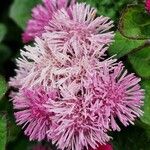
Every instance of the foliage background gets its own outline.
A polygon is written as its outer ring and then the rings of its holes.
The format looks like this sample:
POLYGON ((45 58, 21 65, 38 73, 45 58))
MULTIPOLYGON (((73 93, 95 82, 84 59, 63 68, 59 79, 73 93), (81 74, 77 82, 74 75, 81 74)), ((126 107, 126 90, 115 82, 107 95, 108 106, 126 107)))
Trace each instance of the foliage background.
MULTIPOLYGON (((130 126, 127 128, 122 127, 122 132, 110 133, 114 139, 110 142, 113 144, 114 150, 150 150, 150 79, 150 34, 150 15, 145 11, 143 2, 145 1, 139 0, 78 0, 81 2, 86 2, 97 8, 98 12, 98 15, 103 15, 111 17, 114 21, 115 25, 114 30, 116 31, 115 42, 111 46, 109 50, 109 55, 119 54, 115 56, 115 57, 124 62, 129 71, 134 72, 142 78, 142 86, 145 90, 145 103, 143 107, 144 115, 142 118, 136 121, 135 126, 130 126)), ((10 90, 7 84, 9 77, 15 75, 14 69, 16 68, 15 63, 15 58, 19 56, 19 49, 23 48, 23 44, 21 39, 21 35, 26 25, 27 20, 30 18, 32 8, 42 0, 0 0, 0 150, 31 150, 37 145, 42 145, 50 149, 50 148, 54 150, 57 149, 49 143, 43 142, 39 143, 35 142, 30 142, 26 136, 25 137, 20 127, 16 126, 15 121, 13 116, 13 112, 12 105, 8 97, 10 90)))

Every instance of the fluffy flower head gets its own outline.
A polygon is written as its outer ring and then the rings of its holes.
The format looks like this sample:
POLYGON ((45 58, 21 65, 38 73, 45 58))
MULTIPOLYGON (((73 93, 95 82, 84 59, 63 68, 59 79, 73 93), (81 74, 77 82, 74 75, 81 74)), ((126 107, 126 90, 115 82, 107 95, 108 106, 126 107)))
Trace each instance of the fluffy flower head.
MULTIPOLYGON (((140 80, 133 74, 128 74, 122 63, 117 63, 115 59, 112 58, 104 59, 105 52, 112 41, 114 34, 108 30, 113 26, 109 18, 101 16, 96 18, 96 10, 85 4, 75 4, 68 9, 62 8, 62 1, 65 6, 65 1, 61 0, 59 5, 56 6, 61 8, 51 16, 43 34, 43 31, 35 40, 34 46, 26 46, 24 50, 21 50, 21 57, 17 59, 17 63, 16 76, 10 80, 10 85, 19 90, 12 95, 14 107, 16 111, 15 115, 17 123, 25 128, 25 134, 29 136, 31 141, 36 139, 40 141, 44 139, 52 140, 61 150, 82 150, 91 148, 96 149, 100 145, 107 143, 110 139, 107 131, 116 130, 120 130, 117 120, 118 120, 125 126, 134 123, 134 120, 142 114, 140 107, 142 106, 143 92, 139 84, 140 80)), ((44 11, 49 5, 40 6, 43 12, 48 13, 44 11)), ((44 0, 47 2, 56 4, 56 1, 52 1, 44 0)), ((53 10, 54 6, 52 5, 49 9, 53 10)))
POLYGON ((83 96, 83 92, 81 88, 81 92, 80 90, 77 97, 77 94, 76 97, 69 94, 65 92, 68 96, 59 101, 55 102, 51 101, 46 106, 49 111, 50 112, 55 114, 56 115, 52 118, 55 124, 54 123, 54 128, 52 128, 47 132, 48 136, 58 147, 59 148, 63 150, 65 149, 70 150, 83 150, 85 146, 87 150, 89 146, 93 148, 94 150, 98 145, 98 143, 103 144, 108 141, 110 140, 110 138, 107 134, 106 132, 107 130, 102 126, 101 121, 101 114, 99 114, 95 108, 100 104, 96 103, 98 102, 92 103, 92 98, 85 94, 85 98, 80 96, 82 94, 83 96))
POLYGON ((31 47, 31 46, 26 47, 26 51, 22 49, 21 54, 22 57, 18 59, 18 74, 10 83, 15 87, 21 89, 28 88, 27 93, 23 90, 19 90, 19 94, 16 94, 13 99, 14 106, 17 111, 15 114, 18 124, 26 126, 25 134, 31 137, 29 138, 41 140, 46 137, 56 143, 60 149, 64 150, 66 148, 69 150, 83 150, 85 146, 88 150, 89 145, 94 149, 98 147, 99 144, 104 144, 109 141, 110 137, 108 136, 107 132, 111 130, 120 130, 115 118, 117 118, 126 126, 133 123, 134 119, 142 114, 140 107, 142 104, 143 92, 138 84, 140 80, 132 74, 128 74, 121 63, 116 63, 116 61, 111 58, 99 61, 96 57, 89 57, 89 55, 84 55, 80 57, 73 55, 63 53, 56 47, 50 47, 46 40, 44 40, 37 38, 35 46, 31 47), (51 97, 51 90, 48 88, 57 90, 54 98, 51 97), (43 87, 42 91, 35 88, 39 86, 43 87))
POLYGON ((103 115, 102 119, 103 121, 101 122, 105 128, 109 128, 113 130, 117 130, 119 131, 120 129, 116 121, 115 121, 117 117, 124 126, 128 126, 130 123, 133 124, 134 120, 141 115, 142 115, 142 110, 141 112, 140 108, 143 104, 144 93, 139 84, 140 80, 141 79, 137 78, 134 74, 127 74, 127 70, 125 70, 123 65, 121 64, 123 63, 118 63, 113 69, 113 70, 108 69, 107 66, 103 69, 103 73, 96 72, 91 75, 89 79, 90 82, 86 82, 86 87, 89 88, 90 92, 93 93, 93 99, 101 104, 99 108, 99 113, 103 115))
POLYGON ((91 8, 90 5, 86 5, 85 3, 78 4, 78 3, 71 7, 69 12, 68 12, 63 8, 55 13, 51 20, 46 28, 47 32, 43 34, 43 36, 48 42, 51 48, 51 45, 56 45, 63 52, 67 52, 71 54, 71 56, 74 52, 76 55, 90 55, 91 57, 96 55, 96 56, 101 54, 101 51, 105 52, 107 48, 106 47, 111 43, 114 36, 113 32, 109 31, 113 26, 113 22, 107 17, 99 16, 101 17, 96 17, 96 10, 95 8, 91 8), (50 32, 53 31, 55 32, 50 32))
POLYGON ((19 125, 23 125, 23 128, 25 128, 25 134, 30 137, 30 140, 36 140, 40 141, 46 138, 46 133, 49 129, 51 124, 51 118, 50 118, 53 114, 47 112, 43 104, 46 104, 47 101, 51 99, 53 99, 53 100, 57 98, 57 94, 55 90, 47 92, 41 87, 41 88, 34 89, 30 89, 24 88, 25 89, 20 89, 19 93, 14 97, 13 96, 13 101, 14 109, 16 110, 15 115, 17 124, 19 125))
POLYGON ((83 150, 85 146, 88 149, 89 146, 96 150, 98 143, 103 144, 107 142, 110 138, 106 133, 107 131, 112 130, 120 130, 120 129, 115 119, 119 119, 121 123, 125 126, 129 125, 130 123, 133 124, 134 120, 141 115, 142 115, 142 111, 140 109, 143 103, 142 101, 143 97, 143 90, 141 90, 139 83, 140 79, 139 79, 132 74, 128 74, 124 67, 120 62, 114 66, 112 64, 111 68, 108 64, 103 64, 103 68, 99 70, 92 70, 91 72, 87 72, 85 76, 80 83, 75 82, 67 86, 63 84, 61 91, 62 100, 56 101, 51 101, 45 105, 48 111, 56 115, 51 119, 58 125, 54 124, 55 128, 51 128, 47 133, 49 138, 53 140, 54 143, 57 143, 58 147, 63 150, 66 148, 74 150, 83 150))

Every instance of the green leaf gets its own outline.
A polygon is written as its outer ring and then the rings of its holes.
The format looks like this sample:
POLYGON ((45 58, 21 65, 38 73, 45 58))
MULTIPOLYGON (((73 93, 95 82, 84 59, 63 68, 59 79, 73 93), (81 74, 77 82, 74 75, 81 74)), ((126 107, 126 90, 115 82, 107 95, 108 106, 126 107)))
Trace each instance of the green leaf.
POLYGON ((30 140, 26 137, 22 135, 21 135, 17 138, 18 139, 13 142, 8 143, 7 146, 8 150, 10 149, 11 150, 31 150, 33 146, 34 144, 35 146, 35 142, 31 141, 28 141, 30 140))
POLYGON ((147 136, 150 141, 150 125, 147 124, 140 120, 139 119, 136 123, 137 126, 138 124, 138 126, 143 128, 144 129, 147 136))
POLYGON ((18 136, 21 130, 20 129, 13 121, 8 121, 7 134, 7 142, 11 142, 17 139, 18 136))
POLYGON ((26 26, 26 24, 29 19, 31 16, 31 12, 32 8, 36 6, 37 4, 41 2, 41 0, 15 0, 12 6, 11 7, 10 12, 10 16, 23 30, 26 26))
POLYGON ((148 14, 149 13, 146 13, 144 5, 130 5, 132 6, 128 6, 126 10, 123 13, 121 17, 119 27, 119 31, 126 37, 133 39, 146 39, 150 38, 150 18, 148 14))
POLYGON ((115 40, 112 45, 111 45, 109 49, 109 53, 110 55, 114 55, 117 54, 117 56, 115 57, 119 58, 127 54, 134 49, 144 44, 145 42, 145 40, 135 40, 129 39, 125 37, 124 37, 119 33, 121 32, 116 32, 115 39, 115 40))
POLYGON ((4 77, 0 76, 0 100, 6 92, 7 90, 7 85, 5 80, 4 77))
POLYGON ((2 112, 7 110, 8 105, 9 103, 9 99, 5 96, 3 96, 0 100, 0 111, 2 111, 2 112))
POLYGON ((86 2, 86 3, 91 5, 91 6, 96 8, 97 9, 97 13, 98 15, 102 15, 110 17, 111 19, 116 21, 117 20, 118 20, 120 12, 121 9, 128 4, 135 3, 137 3, 137 0, 116 0, 118 1, 110 0, 78 0, 78 2, 86 2))
POLYGON ((150 142, 149 138, 148 138, 146 133, 145 130, 139 127, 133 126, 135 127, 131 126, 133 127, 129 127, 121 130, 121 132, 114 133, 112 142, 114 147, 114 150, 149 150, 150 146, 150 142))
POLYGON ((150 76, 150 62, 149 64, 150 60, 150 47, 146 47, 137 52, 129 55, 128 57, 130 62, 132 65, 136 73, 140 76, 145 78, 149 78, 150 76))
POLYGON ((1 64, 7 60, 8 60, 8 59, 11 55, 11 51, 9 47, 5 45, 1 44, 0 47, 0 64, 1 64))
POLYGON ((2 41, 6 33, 6 27, 2 24, 0 24, 0 43, 2 41))
POLYGON ((5 115, 0 115, 0 150, 5 150, 6 142, 7 135, 7 131, 6 126, 7 126, 6 119, 5 115))
POLYGON ((150 80, 146 80, 142 81, 142 86, 145 91, 145 95, 144 104, 143 108, 144 114, 141 118, 141 121, 150 126, 150 80))

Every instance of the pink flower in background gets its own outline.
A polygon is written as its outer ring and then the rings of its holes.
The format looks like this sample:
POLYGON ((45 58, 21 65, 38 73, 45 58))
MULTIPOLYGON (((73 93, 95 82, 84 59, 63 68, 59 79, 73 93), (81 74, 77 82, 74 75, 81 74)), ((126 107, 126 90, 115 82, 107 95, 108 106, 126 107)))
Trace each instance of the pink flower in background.
POLYGON ((98 148, 94 149, 88 149, 91 150, 113 150, 112 145, 108 144, 104 145, 99 145, 98 148))
MULTIPOLYGON (((54 13, 58 10, 62 8, 63 8, 67 9, 69 1, 67 0, 43 0, 43 4, 41 6, 41 4, 34 8, 33 7, 32 14, 32 19, 29 20, 27 26, 27 27, 23 35, 23 42, 25 43, 31 41, 37 36, 39 36, 40 37, 45 30, 44 31, 44 27, 48 25, 48 23, 52 18, 53 13, 54 13)), ((75 3, 75 0, 72 0, 71 3, 71 5, 75 3)))
POLYGON ((41 88, 37 88, 35 89, 23 89, 19 90, 19 93, 14 97, 12 97, 14 107, 15 111, 15 115, 16 121, 18 125, 23 125, 24 130, 25 129, 24 133, 31 138, 29 139, 32 140, 36 140, 40 141, 46 138, 46 132, 50 129, 51 121, 51 117, 53 114, 47 112, 47 111, 43 105, 44 103, 45 105, 47 101, 51 99, 55 100, 57 98, 57 94, 55 90, 51 90, 48 92, 47 92, 41 88))
POLYGON ((76 4, 71 7, 69 12, 68 12, 63 8, 55 13, 55 14, 49 22, 49 24, 46 28, 45 27, 46 31, 43 35, 43 38, 46 39, 50 47, 54 46, 59 48, 59 51, 62 51, 63 53, 67 52, 71 55, 76 55, 77 57, 83 55, 89 55, 92 57, 100 57, 104 54, 107 49, 107 46, 110 45, 113 40, 114 34, 112 31, 108 31, 113 27, 113 21, 112 21, 107 17, 99 16, 101 17, 96 17, 96 9, 92 8, 84 3, 78 4, 79 3, 76 4), (53 31, 55 32, 50 32, 53 31))
POLYGON ((150 0, 146 0, 145 7, 148 13, 150 12, 150 0))

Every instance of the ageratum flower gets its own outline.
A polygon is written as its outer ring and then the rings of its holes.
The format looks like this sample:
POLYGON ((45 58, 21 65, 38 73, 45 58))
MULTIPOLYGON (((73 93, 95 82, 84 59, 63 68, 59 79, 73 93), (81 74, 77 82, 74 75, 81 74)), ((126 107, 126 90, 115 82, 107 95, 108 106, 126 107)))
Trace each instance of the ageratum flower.
POLYGON ((15 115, 17 123, 25 128, 25 134, 29 136, 31 141, 36 139, 40 141, 43 139, 52 140, 60 149, 75 150, 81 150, 90 148, 97 149, 101 143, 101 145, 107 143, 110 139, 107 131, 114 130, 121 130, 116 120, 119 119, 122 124, 126 126, 130 124, 133 124, 134 120, 142 114, 140 107, 142 105, 143 93, 139 84, 140 79, 133 74, 128 74, 121 62, 117 63, 115 59, 111 58, 106 59, 102 59, 105 54, 105 52, 112 41, 113 33, 108 30, 112 27, 112 22, 106 17, 95 17, 96 10, 85 4, 75 4, 67 11, 63 8, 54 14, 46 29, 45 33, 42 34, 42 38, 37 37, 33 46, 26 46, 24 50, 21 50, 21 56, 17 60, 16 76, 10 80, 10 85, 19 91, 12 94, 12 98, 15 110, 15 115))
POLYGON ((85 86, 89 91, 89 92, 93 94, 93 101, 95 101, 100 104, 98 108, 97 109, 98 113, 103 115, 101 123, 102 123, 105 128, 109 128, 113 130, 117 130, 119 131, 120 129, 116 121, 117 117, 124 126, 128 126, 130 124, 134 124, 134 120, 138 117, 142 115, 143 113, 140 109, 140 108, 143 104, 144 92, 141 88, 139 84, 139 83, 141 79, 136 77, 133 73, 131 74, 127 74, 127 70, 125 70, 123 64, 119 62, 113 70, 111 70, 105 66, 103 70, 103 74, 102 72, 94 72, 89 76, 88 80, 89 82, 85 81, 85 86))
MULTIPOLYGON (((90 58, 89 56, 85 56, 80 58, 71 56, 66 54, 63 54, 54 48, 49 48, 44 40, 37 38, 34 46, 25 46, 26 50, 21 50, 21 57, 17 61, 18 66, 17 73, 16 77, 11 79, 10 85, 20 90, 12 95, 15 111, 16 120, 19 125, 27 126, 25 132, 26 135, 30 136, 31 141, 35 139, 42 140, 44 137, 41 138, 37 137, 37 133, 40 137, 41 130, 37 131, 38 127, 33 129, 30 125, 37 124, 37 127, 41 126, 41 123, 38 123, 38 118, 36 121, 33 119, 29 122, 31 116, 30 115, 25 118, 26 114, 26 108, 28 112, 31 108, 22 107, 22 102, 23 104, 29 101, 31 96, 31 105, 33 110, 36 109, 42 109, 42 114, 46 113, 46 115, 48 111, 48 116, 45 118, 45 122, 49 115, 51 122, 54 125, 49 124, 47 128, 50 130, 55 131, 58 126, 57 121, 57 116, 55 116, 55 112, 53 110, 47 111, 50 110, 45 106, 49 102, 50 98, 45 96, 48 88, 57 89, 58 93, 61 96, 56 100, 65 103, 66 103, 63 99, 67 100, 69 95, 70 100, 74 100, 76 97, 81 97, 81 89, 86 90, 83 85, 83 81, 86 80, 87 73, 95 71, 102 72, 104 66, 110 66, 108 67, 111 71, 114 68, 116 60, 113 60, 112 58, 100 61, 96 58, 90 58), (41 99, 36 100, 34 95, 40 93, 35 89, 41 85, 46 93, 40 94, 46 99, 44 100, 41 96, 41 99), (33 94, 28 95, 21 90, 24 89, 31 90, 33 94), (51 114, 54 114, 54 117, 52 118, 51 114), (29 124, 28 126, 27 121, 29 124)), ((95 119, 95 121, 91 119, 91 128, 87 126, 87 130, 91 131, 92 125, 96 125, 93 130, 93 133, 97 133, 96 138, 95 136, 95 141, 91 141, 91 146, 96 148, 97 142, 102 144, 109 140, 109 136, 105 133, 107 130, 103 128, 100 120, 95 119)), ((78 148, 83 148, 84 146, 88 147, 89 143, 88 140, 78 148)), ((76 100, 77 104, 83 103, 80 98, 80 101, 76 100)), ((89 108, 90 106, 92 109, 96 105, 90 104, 89 108)), ((52 137, 48 136, 48 138, 54 140, 52 137)), ((63 145, 66 147, 69 145, 65 144, 63 145)), ((100 116, 101 119, 101 114, 96 114, 100 116)), ((89 134, 87 138, 90 136, 90 131, 89 134)), ((74 146, 77 148, 79 145, 74 146)), ((82 100, 84 98, 82 94, 82 100)), ((49 131, 45 132, 48 133, 49 131)))
POLYGON ((110 140, 107 132, 111 130, 120 130, 120 129, 116 121, 117 118, 126 126, 133 122, 134 120, 142 114, 140 107, 142 104, 143 92, 138 84, 140 80, 132 74, 127 74, 122 64, 111 58, 99 61, 96 57, 91 57, 88 55, 84 55, 80 57, 59 51, 58 47, 50 47, 45 38, 45 40, 37 38, 34 47, 27 46, 26 49, 21 51, 21 58, 17 60, 18 66, 16 77, 11 80, 10 85, 11 85, 20 90, 12 96, 13 101, 16 112, 15 114, 18 124, 26 127, 25 134, 29 136, 31 140, 37 139, 41 140, 46 137, 56 143, 60 149, 64 150, 66 148, 69 150, 83 150, 84 147, 88 148, 89 146, 94 149, 98 147, 99 144, 104 144, 110 140), (52 91, 48 89, 57 89, 58 95, 55 99, 49 97, 45 94, 52 91), (38 117, 33 119, 31 113, 26 113, 29 111, 34 109, 41 113, 38 117), (39 92, 35 89, 38 87, 43 87, 44 91, 42 92, 41 97, 37 96, 39 92), (33 94, 29 94, 25 92, 21 89, 27 89, 33 94), (43 125, 50 121, 49 125, 43 127, 43 125), (42 125, 39 120, 39 119, 43 119, 42 125), (44 114, 48 114, 46 118, 44 114))
POLYGON ((108 30, 113 27, 113 22, 107 17, 99 16, 101 17, 96 17, 96 10, 95 8, 91 8, 90 5, 86 5, 85 3, 78 4, 77 2, 77 4, 72 6, 69 12, 67 11, 63 8, 55 13, 51 20, 49 21, 49 25, 44 29, 48 30, 43 35, 43 36, 48 42, 49 46, 54 45, 58 47, 63 53, 68 52, 70 53, 70 55, 74 54, 78 56, 83 55, 87 55, 99 57, 107 50, 107 46, 111 43, 114 36, 114 32, 108 30), (55 32, 50 32, 53 31, 55 32))
POLYGON ((36 140, 40 141, 47 138, 46 132, 50 129, 51 123, 51 116, 53 116, 53 114, 47 112, 43 104, 46 104, 48 100, 53 99, 51 100, 56 100, 57 98, 57 91, 55 90, 51 90, 47 91, 42 88, 44 87, 39 87, 34 89, 23 88, 25 89, 20 89, 18 93, 13 97, 12 98, 15 111, 16 111, 15 114, 16 121, 18 125, 23 125, 23 127, 25 135, 29 136, 30 140, 36 140))
POLYGON ((143 103, 142 101, 143 97, 143 90, 141 90, 139 83, 140 79, 134 76, 134 74, 128 74, 124 67, 121 63, 119 63, 112 67, 106 64, 103 64, 103 68, 95 70, 90 70, 79 79, 75 82, 70 83, 69 85, 63 84, 61 91, 61 95, 62 99, 58 101, 49 101, 45 106, 49 112, 56 114, 51 118, 54 122, 54 129, 53 127, 47 132, 49 137, 59 148, 63 150, 66 148, 69 150, 83 150, 85 146, 88 150, 88 145, 94 149, 100 144, 104 144, 111 138, 107 135, 107 131, 114 130, 120 130, 119 126, 116 121, 118 118, 124 126, 131 124, 129 123, 133 124, 134 120, 141 115, 142 115, 142 111, 140 109, 143 103))
MULTIPOLYGON (((25 43, 31 41, 37 36, 39 36, 40 37, 45 30, 44 29, 45 26, 47 26, 49 21, 51 20, 53 13, 58 12, 56 11, 62 8, 68 9, 69 1, 67 0, 43 0, 43 4, 41 5, 36 6, 32 11, 32 19, 29 20, 27 26, 27 27, 23 35, 23 42, 25 43)), ((71 5, 75 3, 75 0, 72 0, 70 4, 71 5)))
POLYGON ((61 92, 63 98, 59 101, 55 102, 56 101, 51 101, 44 106, 50 111, 48 112, 53 113, 56 115, 52 118, 54 125, 47 133, 49 138, 53 140, 51 141, 57 145, 59 149, 63 150, 67 149, 68 150, 83 150, 85 146, 88 150, 89 146, 93 148, 94 150, 98 146, 98 142, 100 144, 105 144, 108 140, 109 142, 110 138, 106 132, 108 131, 103 127, 103 126, 101 122, 102 114, 98 113, 96 108, 100 105, 100 103, 96 101, 94 102, 90 96, 90 92, 89 94, 84 91, 86 89, 82 88, 78 89, 78 84, 73 83, 75 84, 74 85, 67 87, 69 88, 65 87, 61 90, 62 94, 61 92), (76 94, 73 95, 73 94, 76 90, 76 94))

